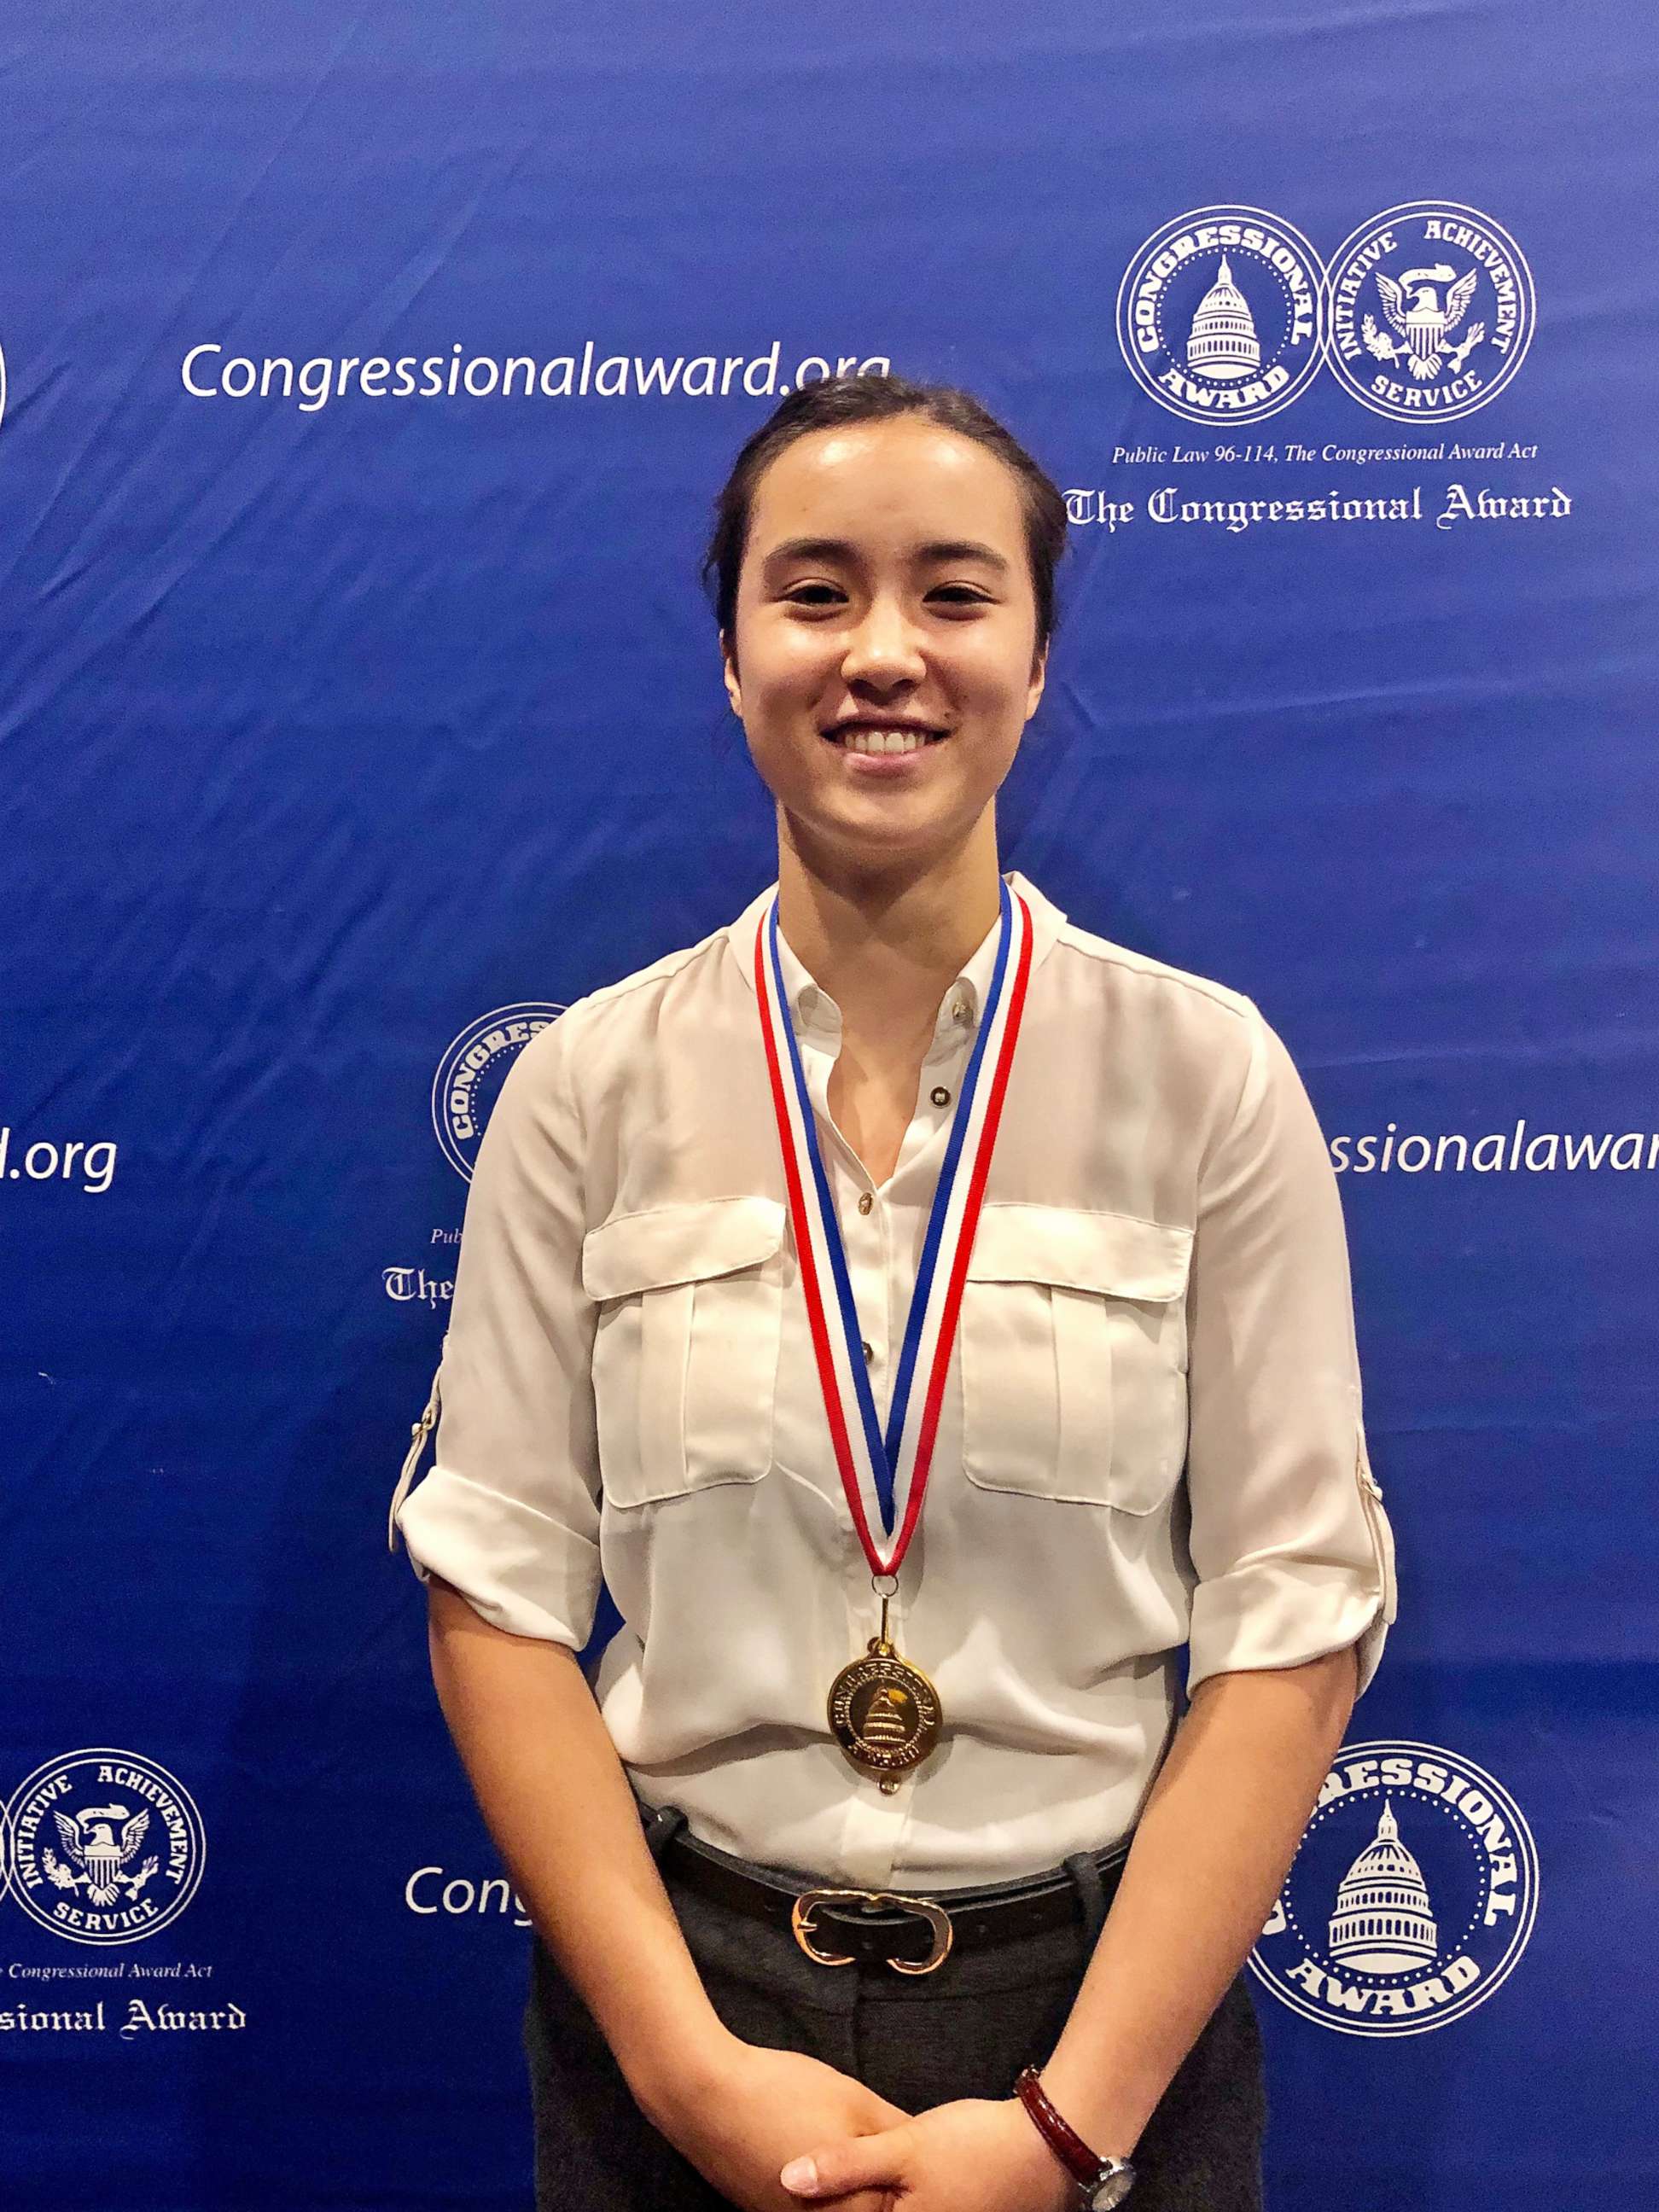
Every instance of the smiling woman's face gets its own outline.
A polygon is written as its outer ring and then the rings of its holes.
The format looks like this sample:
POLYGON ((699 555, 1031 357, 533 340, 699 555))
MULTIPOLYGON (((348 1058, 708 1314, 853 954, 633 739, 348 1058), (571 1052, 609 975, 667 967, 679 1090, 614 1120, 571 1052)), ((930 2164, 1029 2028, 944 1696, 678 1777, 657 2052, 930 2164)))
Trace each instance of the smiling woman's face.
POLYGON ((1043 667, 1036 653, 1036 616, 1017 478, 977 441, 912 415, 801 435, 769 464, 756 487, 734 617, 737 671, 726 651, 726 684, 757 769, 790 822, 791 833, 856 864, 912 861, 963 839, 1006 776, 1042 690, 1043 667), (905 728, 905 750, 861 750, 844 728, 850 721, 869 732, 905 728))

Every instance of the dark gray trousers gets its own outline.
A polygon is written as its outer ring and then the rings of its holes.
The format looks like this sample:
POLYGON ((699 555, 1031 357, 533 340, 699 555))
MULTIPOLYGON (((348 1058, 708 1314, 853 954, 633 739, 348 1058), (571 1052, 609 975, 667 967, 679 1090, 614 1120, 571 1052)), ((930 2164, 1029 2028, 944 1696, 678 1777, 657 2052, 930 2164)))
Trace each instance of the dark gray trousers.
MULTIPOLYGON (((1006 2099, 1024 2065, 1045 2063, 1061 2033, 1116 1886, 1115 1875, 1103 1884, 1086 1854, 1066 1862, 1079 1887, 1077 1923, 1008 1944, 955 1953, 928 1976, 902 1977, 883 1963, 826 1968, 811 1960, 789 1935, 683 1887, 665 1863, 665 1883, 716 2013, 734 2034, 757 2045, 802 2051, 836 2067, 912 2113, 959 2098, 1006 2099)), ((532 2100, 537 2212, 731 2212, 728 2201, 641 2114, 607 2044, 547 1948, 532 1935, 530 1994, 523 2026, 532 2100)), ((1261 2148, 1266 2116, 1261 2038, 1243 1972, 1224 1993, 1152 2117, 1134 2152, 1138 2177, 1125 2212, 1261 2212, 1261 2148)), ((651 1840, 659 1849, 672 1824, 661 1823, 651 1840)))

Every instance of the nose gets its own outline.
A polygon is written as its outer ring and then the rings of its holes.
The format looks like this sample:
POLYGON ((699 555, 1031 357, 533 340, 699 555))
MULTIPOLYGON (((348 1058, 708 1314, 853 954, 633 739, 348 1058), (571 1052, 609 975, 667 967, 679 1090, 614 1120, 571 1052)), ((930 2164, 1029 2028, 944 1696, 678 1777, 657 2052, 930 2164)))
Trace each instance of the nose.
POLYGON ((926 663, 916 632, 897 600, 878 595, 848 635, 842 664, 842 677, 849 685, 858 680, 880 687, 907 681, 918 684, 926 675, 926 663))

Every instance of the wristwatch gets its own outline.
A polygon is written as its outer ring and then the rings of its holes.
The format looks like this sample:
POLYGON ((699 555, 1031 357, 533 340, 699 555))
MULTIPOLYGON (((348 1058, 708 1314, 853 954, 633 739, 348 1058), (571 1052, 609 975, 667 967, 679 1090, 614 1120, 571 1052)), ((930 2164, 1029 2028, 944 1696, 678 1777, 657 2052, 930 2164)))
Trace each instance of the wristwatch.
POLYGON ((1110 2212, 1126 2198, 1136 2177, 1133 2163, 1126 2158, 1100 2155, 1092 2151, 1062 2118, 1046 2094, 1035 2066, 1028 2065, 1016 2080, 1015 2092, 1045 2140, 1077 2184, 1079 2212, 1110 2212))

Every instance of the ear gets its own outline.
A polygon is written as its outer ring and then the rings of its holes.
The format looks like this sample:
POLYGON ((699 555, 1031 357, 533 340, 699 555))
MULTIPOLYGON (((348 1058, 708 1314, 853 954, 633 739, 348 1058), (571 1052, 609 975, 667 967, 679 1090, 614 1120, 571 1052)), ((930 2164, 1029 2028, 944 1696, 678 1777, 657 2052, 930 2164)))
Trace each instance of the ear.
POLYGON ((720 635, 722 655, 724 684, 732 712, 741 720, 741 696, 732 651, 725 630, 721 629, 720 635))
POLYGON ((1027 720, 1035 714, 1045 687, 1048 647, 1046 643, 1034 659, 1032 677, 1028 690, 1027 720))

